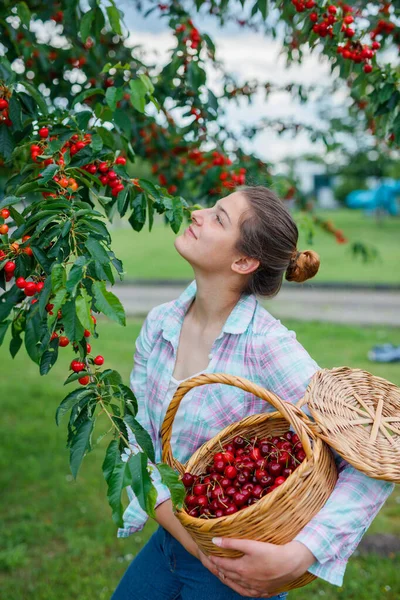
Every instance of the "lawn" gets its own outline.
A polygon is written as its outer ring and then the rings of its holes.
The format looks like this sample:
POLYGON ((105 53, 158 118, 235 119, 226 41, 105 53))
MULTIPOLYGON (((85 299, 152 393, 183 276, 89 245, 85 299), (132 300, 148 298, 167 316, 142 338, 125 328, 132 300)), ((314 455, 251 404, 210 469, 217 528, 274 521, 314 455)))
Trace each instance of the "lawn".
MULTIPOLYGON (((400 218, 390 218, 378 223, 372 218, 367 217, 360 211, 343 210, 334 211, 324 211, 317 214, 325 219, 330 219, 341 229, 351 242, 362 242, 376 247, 379 252, 379 258, 371 263, 363 263, 360 258, 354 258, 350 251, 350 244, 337 244, 333 236, 317 228, 315 234, 313 247, 306 241, 304 232, 300 229, 299 249, 313 248, 320 254, 321 264, 319 272, 313 281, 318 282, 351 282, 400 284, 400 273, 398 267, 400 260, 400 218)), ((141 278, 146 279, 193 279, 193 271, 189 264, 179 255, 174 246, 174 237, 182 234, 187 225, 183 222, 179 234, 174 234, 169 226, 165 226, 161 216, 157 215, 152 231, 148 232, 148 224, 139 232, 134 231, 124 222, 116 223, 111 232, 113 240, 113 248, 117 256, 123 261, 127 279, 141 278)))
MULTIPOLYGON (((4 346, 0 351, 3 368, 0 435, 2 442, 0 457, 1 506, 0 595, 5 600, 72 600, 108 600, 129 563, 156 528, 155 522, 149 521, 142 532, 125 539, 118 539, 106 497, 106 486, 101 470, 107 438, 103 440, 85 459, 76 483, 70 474, 66 446, 66 420, 57 428, 54 418, 56 408, 70 386, 64 389, 63 384, 72 355, 70 347, 61 350, 59 361, 47 377, 40 378, 36 364, 30 362, 22 350, 13 361, 4 346)), ((400 330, 384 327, 361 328, 319 323, 284 321, 288 327, 295 330, 300 341, 323 368, 344 365, 365 368, 400 385, 400 370, 397 364, 376 365, 367 361, 366 354, 371 345, 385 341, 394 342, 400 338, 400 330)), ((398 600, 400 596, 399 579, 400 557, 383 558, 354 556, 348 566, 343 589, 319 582, 290 594, 290 600, 306 600, 322 597, 326 600, 398 600)), ((126 382, 131 368, 135 339, 141 327, 141 320, 129 320, 126 329, 100 319, 101 338, 93 341, 93 351, 105 354, 105 367, 118 368, 126 382)), ((370 532, 387 532, 400 534, 400 490, 396 489, 372 525, 370 532)), ((97 424, 94 440, 108 427, 104 419, 97 424)))

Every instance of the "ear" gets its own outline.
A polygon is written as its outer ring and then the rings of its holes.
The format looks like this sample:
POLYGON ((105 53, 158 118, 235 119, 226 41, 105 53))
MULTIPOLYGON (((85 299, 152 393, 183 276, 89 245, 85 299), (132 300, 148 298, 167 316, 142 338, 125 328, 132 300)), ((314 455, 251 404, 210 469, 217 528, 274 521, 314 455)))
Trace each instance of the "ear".
POLYGON ((236 272, 243 275, 245 274, 249 275, 253 272, 259 267, 260 263, 258 259, 247 257, 243 257, 233 262, 231 268, 236 272))

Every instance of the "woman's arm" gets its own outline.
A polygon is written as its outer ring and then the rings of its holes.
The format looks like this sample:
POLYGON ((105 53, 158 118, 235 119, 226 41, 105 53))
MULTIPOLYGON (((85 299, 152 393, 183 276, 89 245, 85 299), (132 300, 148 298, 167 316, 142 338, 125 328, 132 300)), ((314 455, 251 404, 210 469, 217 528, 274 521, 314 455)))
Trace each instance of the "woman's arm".
MULTIPOLYGON (((303 543, 318 559, 308 570, 319 577, 337 585, 341 585, 347 561, 358 545, 367 529, 394 488, 393 484, 371 478, 354 468, 335 453, 339 471, 339 479, 329 499, 321 510, 294 539, 303 543)), ((287 329, 280 324, 272 332, 266 332, 260 355, 260 373, 265 386, 284 400, 295 403, 302 398, 311 378, 320 368, 298 341, 294 332, 287 329)))
MULTIPOLYGON (((137 400, 138 408, 136 419, 151 436, 156 456, 156 462, 160 462, 161 458, 158 440, 151 422, 146 392, 147 380, 147 361, 153 346, 154 331, 157 325, 157 317, 159 306, 155 306, 147 315, 135 344, 136 348, 134 356, 134 366, 130 376, 130 386, 137 400)), ((117 537, 126 537, 142 529, 149 517, 141 507, 137 498, 133 493, 131 486, 127 488, 130 501, 123 515, 124 526, 118 529, 117 537)), ((150 466, 151 478, 157 493, 156 507, 170 498, 169 488, 161 482, 161 477, 156 467, 150 466)), ((131 429, 127 425, 130 447, 121 458, 126 462, 131 453, 135 454, 141 450, 131 429)))

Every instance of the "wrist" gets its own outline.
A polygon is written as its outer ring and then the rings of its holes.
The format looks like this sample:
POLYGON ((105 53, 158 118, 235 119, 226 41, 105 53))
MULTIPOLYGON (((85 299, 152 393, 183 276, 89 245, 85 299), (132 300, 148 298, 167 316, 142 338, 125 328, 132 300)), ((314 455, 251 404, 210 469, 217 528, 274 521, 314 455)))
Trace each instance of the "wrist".
POLYGON ((285 545, 288 556, 289 564, 293 565, 293 571, 296 572, 296 576, 299 576, 306 572, 317 559, 309 549, 302 543, 298 541, 292 541, 285 545))

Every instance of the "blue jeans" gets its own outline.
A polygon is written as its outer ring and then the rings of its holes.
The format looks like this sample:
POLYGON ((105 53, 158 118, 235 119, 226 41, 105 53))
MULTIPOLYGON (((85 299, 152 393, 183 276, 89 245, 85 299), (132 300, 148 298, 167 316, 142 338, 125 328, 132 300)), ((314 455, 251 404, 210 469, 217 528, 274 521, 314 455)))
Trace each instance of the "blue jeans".
MULTIPOLYGON (((170 533, 160 525, 156 531, 128 567, 112 596, 111 600, 237 600, 250 597, 240 595, 214 575, 196 558, 189 553, 170 533)), ((287 592, 275 596, 270 600, 284 600, 287 596, 287 592)))

